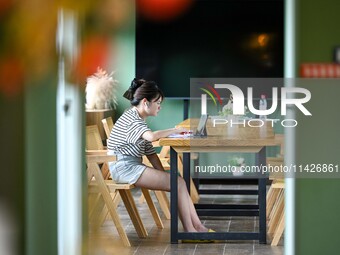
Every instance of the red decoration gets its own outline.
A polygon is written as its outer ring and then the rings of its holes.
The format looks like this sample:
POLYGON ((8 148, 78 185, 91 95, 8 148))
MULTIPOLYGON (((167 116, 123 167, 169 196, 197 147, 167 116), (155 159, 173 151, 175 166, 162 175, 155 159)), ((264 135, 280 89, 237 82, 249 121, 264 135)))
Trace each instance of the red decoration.
POLYGON ((183 13, 189 8, 193 1, 194 0, 137 0, 137 10, 140 14, 149 19, 157 21, 165 21, 170 20, 178 16, 183 13))
POLYGON ((340 64, 334 63, 302 63, 300 67, 300 73, 301 77, 308 78, 339 78, 340 76, 340 64))

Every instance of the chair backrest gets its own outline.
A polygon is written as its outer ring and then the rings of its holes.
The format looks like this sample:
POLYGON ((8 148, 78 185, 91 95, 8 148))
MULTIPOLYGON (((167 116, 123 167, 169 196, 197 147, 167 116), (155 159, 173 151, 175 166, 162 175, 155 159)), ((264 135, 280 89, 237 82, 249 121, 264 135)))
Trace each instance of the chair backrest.
POLYGON ((114 126, 113 122, 112 117, 108 117, 104 119, 102 119, 103 126, 107 137, 108 138, 109 138, 111 131, 114 126))
MULTIPOLYGON (((99 129, 97 125, 89 125, 91 126, 86 126, 86 150, 91 150, 93 154, 100 153, 102 156, 103 150, 106 155, 105 149, 106 149, 103 145, 99 131, 99 129)), ((107 162, 102 162, 104 163, 101 170, 102 170, 102 174, 105 180, 111 178, 109 168, 107 162)), ((92 176, 88 176, 89 179, 92 179, 92 176)))
POLYGON ((86 126, 86 149, 89 150, 103 150, 104 148, 101 138, 99 130, 97 125, 89 125, 91 126, 86 126))

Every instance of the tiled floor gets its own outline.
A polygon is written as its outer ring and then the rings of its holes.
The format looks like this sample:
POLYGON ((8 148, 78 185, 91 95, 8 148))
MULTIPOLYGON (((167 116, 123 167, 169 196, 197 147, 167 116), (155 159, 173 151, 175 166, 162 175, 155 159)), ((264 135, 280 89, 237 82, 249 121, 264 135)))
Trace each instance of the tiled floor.
MULTIPOLYGON (((109 217, 97 233, 90 233, 88 249, 90 255, 98 255, 115 254, 119 255, 132 254, 150 255, 169 254, 192 255, 204 255, 208 254, 225 255, 283 255, 283 240, 280 240, 279 246, 274 247, 270 246, 270 238, 267 245, 259 244, 258 241, 223 241, 214 243, 188 244, 170 244, 170 221, 165 218, 159 209, 165 228, 161 230, 157 228, 153 221, 150 213, 146 204, 139 204, 138 199, 140 196, 140 190, 134 189, 133 193, 144 224, 148 232, 148 236, 145 240, 138 237, 124 206, 120 204, 118 211, 132 246, 130 247, 124 247, 121 242, 111 219, 109 217)), ((201 219, 206 227, 212 228, 218 231, 255 231, 258 227, 257 217, 206 217, 201 219)), ((201 195, 201 202, 208 203, 222 202, 229 203, 256 203, 256 196, 224 195, 201 195)), ((219 184, 213 188, 223 188, 219 184)), ((239 186, 234 187, 239 189, 239 186)))

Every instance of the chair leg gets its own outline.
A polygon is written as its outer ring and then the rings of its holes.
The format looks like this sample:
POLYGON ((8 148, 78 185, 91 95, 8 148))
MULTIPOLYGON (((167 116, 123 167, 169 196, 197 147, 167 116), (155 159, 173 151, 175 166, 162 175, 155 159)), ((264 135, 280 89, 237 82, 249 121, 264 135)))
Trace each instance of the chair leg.
POLYGON ((112 219, 121 238, 125 246, 131 246, 130 242, 127 236, 121 221, 115 207, 109 192, 105 183, 100 169, 97 163, 88 163, 88 171, 94 176, 96 181, 98 185, 99 192, 100 192, 105 202, 106 206, 107 206, 112 219))
POLYGON ((90 171, 87 171, 87 178, 88 184, 92 181, 93 175, 94 174, 90 171))
POLYGON ((164 226, 157 210, 153 202, 148 189, 142 188, 141 187, 142 192, 147 203, 154 220, 156 224, 159 229, 163 229, 164 227, 164 226))
POLYGON ((273 214, 270 220, 269 228, 268 230, 268 234, 270 234, 270 235, 274 233, 278 225, 279 219, 281 214, 284 209, 284 192, 285 191, 281 190, 276 204, 277 206, 273 209, 272 214, 273 214))
POLYGON ((108 163, 105 163, 103 164, 101 169, 104 180, 112 179, 111 178, 111 174, 109 168, 108 163))
MULTIPOLYGON (((171 218, 170 213, 170 204, 165 192, 163 191, 154 191, 154 193, 159 203, 160 207, 164 214, 166 218, 167 219, 169 220, 171 218)), ((139 198, 139 203, 142 204, 146 201, 146 199, 143 192, 139 198)))
POLYGON ((90 228, 96 231, 100 228, 101 224, 100 220, 101 214, 102 211, 105 210, 107 211, 107 207, 105 206, 105 202, 102 197, 101 194, 97 193, 99 194, 91 194, 93 198, 94 199, 89 199, 89 208, 88 218, 91 223, 90 228))
POLYGON ((96 213, 98 210, 98 208, 104 206, 104 202, 101 198, 101 194, 97 193, 95 194, 89 194, 88 201, 88 215, 89 219, 93 218, 96 213), (100 201, 102 204, 102 206, 99 205, 100 201))
POLYGON ((271 209, 269 205, 273 195, 273 189, 271 185, 268 191, 267 190, 266 201, 266 217, 267 221, 271 210, 271 209))
POLYGON ((278 226, 274 234, 274 236, 272 241, 271 246, 277 246, 278 243, 283 233, 285 226, 285 216, 284 209, 281 214, 278 226))
MULTIPOLYGON (((106 219, 109 214, 108 210, 106 206, 104 206, 100 215, 98 219, 99 226, 102 226, 106 219)), ((116 190, 114 194, 111 194, 112 198, 115 207, 116 209, 118 205, 121 200, 121 199, 120 195, 117 190, 116 190)))
POLYGON ((277 213, 278 208, 280 204, 280 201, 283 195, 282 192, 284 192, 280 189, 275 189, 276 195, 273 200, 272 208, 269 214, 268 219, 268 223, 269 221, 268 226, 273 220, 273 218, 277 213))
POLYGON ((112 208, 114 206, 110 206, 109 205, 110 209, 108 210, 114 223, 119 234, 125 246, 129 246, 130 247, 131 245, 129 240, 123 227, 122 223, 116 210, 111 210, 115 208, 112 208))
POLYGON ((269 194, 268 192, 267 201, 267 206, 266 211, 267 219, 269 222, 271 214, 274 206, 279 194, 280 189, 276 189, 270 188, 271 192, 269 194))
POLYGON ((165 192, 163 191, 154 191, 154 193, 159 203, 160 207, 163 212, 167 220, 171 219, 170 208, 169 201, 167 197, 165 192))
POLYGON ((148 236, 147 232, 143 223, 141 219, 138 211, 134 201, 130 190, 126 190, 120 189, 119 192, 127 210, 129 214, 135 228, 139 237, 142 238, 144 238, 148 236))

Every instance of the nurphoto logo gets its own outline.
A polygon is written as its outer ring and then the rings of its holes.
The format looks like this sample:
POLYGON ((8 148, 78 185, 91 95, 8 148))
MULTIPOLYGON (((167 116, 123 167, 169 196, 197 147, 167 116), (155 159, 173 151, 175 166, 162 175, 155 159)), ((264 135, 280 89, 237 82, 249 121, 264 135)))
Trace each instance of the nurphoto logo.
MULTIPOLYGON (((201 114, 207 114, 207 94, 212 98, 215 105, 217 104, 213 94, 215 95, 220 105, 222 105, 222 101, 220 96, 216 89, 226 89, 230 91, 233 98, 232 114, 237 115, 245 115, 245 98, 241 89, 235 85, 229 84, 215 84, 214 87, 207 85, 208 90, 204 88, 200 88, 205 94, 201 94, 201 114)), ((296 87, 281 87, 281 102, 280 107, 282 116, 286 116, 287 112, 287 107, 290 105, 294 105, 306 116, 311 116, 312 114, 308 111, 304 105, 306 103, 311 99, 311 95, 310 91, 304 88, 296 87), (303 97, 297 98, 291 98, 287 96, 295 94, 303 95, 303 97)), ((272 104, 270 108, 265 110, 257 109, 254 107, 253 100, 253 87, 247 87, 247 106, 250 112, 256 115, 266 116, 275 112, 278 107, 278 87, 272 87, 272 104)), ((295 127, 299 123, 294 119, 281 119, 281 125, 285 127, 295 127)), ((264 121, 256 119, 256 123, 253 119, 247 121, 248 126, 253 127, 258 127, 264 125, 264 121)), ((223 118, 220 119, 216 118, 212 121, 214 127, 219 124, 225 124, 229 121, 223 118)), ((246 125, 246 120, 238 121, 233 123, 231 119, 229 125, 246 125)), ((279 121, 279 119, 265 119, 274 125, 274 122, 279 121)))

